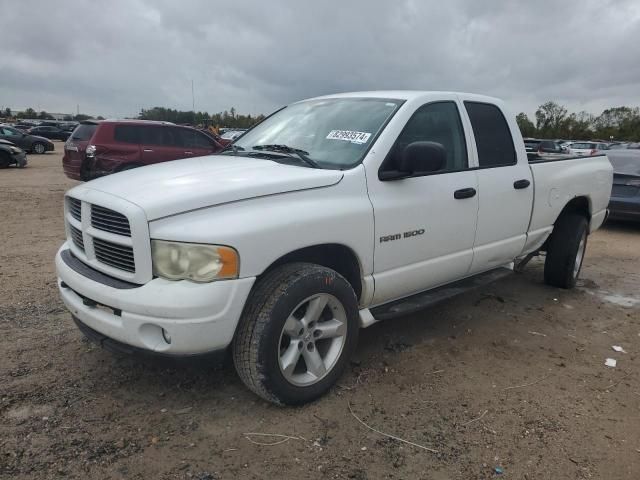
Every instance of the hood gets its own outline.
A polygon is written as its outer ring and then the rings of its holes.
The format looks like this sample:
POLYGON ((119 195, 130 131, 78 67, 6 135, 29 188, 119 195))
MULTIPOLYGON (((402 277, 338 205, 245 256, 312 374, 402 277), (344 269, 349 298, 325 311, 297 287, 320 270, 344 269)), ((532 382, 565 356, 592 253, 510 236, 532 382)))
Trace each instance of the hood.
POLYGON ((0 145, 14 146, 16 145, 12 142, 7 140, 1 139, 0 140, 0 145))
POLYGON ((31 140, 36 141, 40 141, 44 143, 52 143, 51 140, 45 137, 40 136, 27 133, 28 137, 30 137, 31 140))
POLYGON ((343 172, 336 170, 328 170, 281 164, 270 160, 231 156, 212 155, 201 157, 167 162, 126 171, 97 179, 76 187, 69 192, 71 195, 85 189, 92 189, 120 197, 141 207, 146 212, 148 221, 193 210, 251 198, 334 185, 342 180, 343 172))

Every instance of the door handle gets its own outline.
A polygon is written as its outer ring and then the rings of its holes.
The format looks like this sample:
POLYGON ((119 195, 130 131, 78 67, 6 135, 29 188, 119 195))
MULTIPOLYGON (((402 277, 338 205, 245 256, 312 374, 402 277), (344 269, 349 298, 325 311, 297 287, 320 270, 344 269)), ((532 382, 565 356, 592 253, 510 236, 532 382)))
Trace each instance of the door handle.
POLYGON ((523 179, 515 181, 513 185, 514 189, 522 189, 526 188, 530 185, 530 181, 527 179, 523 179))
POLYGON ((454 198, 457 199, 463 199, 470 198, 475 196, 477 192, 474 188, 465 188, 457 190, 454 193, 454 198))
POLYGON ((191 155, 194 153, 191 151, 185 151, 184 154, 188 154, 191 155))
POLYGON ((153 152, 153 150, 151 149, 143 149, 144 152, 153 152))

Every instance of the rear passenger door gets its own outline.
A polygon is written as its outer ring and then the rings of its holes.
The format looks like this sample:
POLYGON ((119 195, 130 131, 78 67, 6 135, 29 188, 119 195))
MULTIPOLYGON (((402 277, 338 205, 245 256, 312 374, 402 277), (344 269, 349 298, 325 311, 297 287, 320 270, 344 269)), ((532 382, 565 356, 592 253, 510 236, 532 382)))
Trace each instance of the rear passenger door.
POLYGON ((509 262, 519 255, 524 247, 533 203, 532 175, 526 158, 518 159, 513 139, 520 137, 511 128, 499 106, 488 103, 464 101, 465 109, 471 124, 475 142, 478 165, 479 206, 473 258, 470 273, 478 273, 509 262))

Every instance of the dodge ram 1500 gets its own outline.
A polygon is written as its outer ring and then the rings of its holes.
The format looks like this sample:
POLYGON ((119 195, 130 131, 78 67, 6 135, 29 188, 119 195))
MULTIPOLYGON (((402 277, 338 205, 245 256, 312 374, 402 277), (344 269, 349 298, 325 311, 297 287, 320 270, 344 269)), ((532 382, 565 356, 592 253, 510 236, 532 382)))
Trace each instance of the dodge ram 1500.
POLYGON ((573 288, 580 271, 589 234, 604 222, 612 185, 612 167, 605 156, 529 161, 515 118, 498 99, 463 93, 388 91, 340 94, 300 101, 277 111, 217 155, 179 160, 124 172, 77 186, 66 193, 64 215, 67 238, 56 257, 60 295, 83 333, 108 347, 179 356, 231 350, 237 371, 246 386, 265 399, 281 404, 300 404, 319 397, 336 382, 356 345, 359 328, 421 307, 449 285, 492 277, 498 269, 536 252, 545 252, 544 281, 551 286, 573 288))

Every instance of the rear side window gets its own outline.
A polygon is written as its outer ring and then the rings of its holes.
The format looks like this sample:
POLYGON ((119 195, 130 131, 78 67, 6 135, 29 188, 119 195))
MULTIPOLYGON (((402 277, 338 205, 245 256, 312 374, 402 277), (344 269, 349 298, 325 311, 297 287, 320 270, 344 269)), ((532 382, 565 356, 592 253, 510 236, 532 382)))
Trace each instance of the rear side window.
POLYGON ((77 126, 73 132, 71 137, 73 140, 84 141, 89 141, 97 129, 97 125, 93 124, 82 124, 77 126))
POLYGON ((173 135, 172 128, 160 126, 145 126, 140 128, 141 141, 140 143, 144 145, 158 145, 170 147, 179 147, 180 145, 179 140, 176 135, 173 135))
POLYGON ((116 125, 114 129, 114 140, 118 142, 136 144, 140 143, 140 132, 141 128, 137 126, 129 125, 116 125))
POLYGON ((513 165, 517 163, 517 159, 512 137, 511 133, 506 120, 502 112, 497 106, 490 104, 475 102, 464 102, 468 114, 471 122, 475 138, 478 154, 478 159, 480 168, 496 167, 501 166, 513 165))

